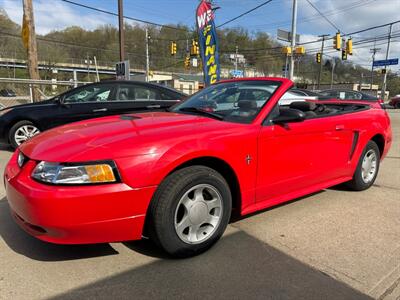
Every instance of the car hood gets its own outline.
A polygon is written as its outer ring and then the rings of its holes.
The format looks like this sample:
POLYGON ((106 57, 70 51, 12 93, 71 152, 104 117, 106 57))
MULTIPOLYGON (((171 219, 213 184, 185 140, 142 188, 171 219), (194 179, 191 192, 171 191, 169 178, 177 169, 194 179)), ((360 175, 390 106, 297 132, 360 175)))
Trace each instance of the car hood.
POLYGON ((12 106, 6 107, 6 109, 14 109, 27 108, 31 108, 40 107, 44 105, 53 104, 55 104, 55 100, 53 99, 47 99, 49 100, 45 100, 38 102, 32 103, 20 104, 12 106))
POLYGON ((194 115, 162 112, 147 113, 105 117, 96 119, 87 120, 58 127, 42 133, 21 145, 20 150, 28 157, 35 160, 43 160, 53 162, 75 162, 91 160, 100 160, 131 156, 161 153, 176 143, 192 138, 201 132, 210 132, 210 130, 228 126, 229 123, 194 115))

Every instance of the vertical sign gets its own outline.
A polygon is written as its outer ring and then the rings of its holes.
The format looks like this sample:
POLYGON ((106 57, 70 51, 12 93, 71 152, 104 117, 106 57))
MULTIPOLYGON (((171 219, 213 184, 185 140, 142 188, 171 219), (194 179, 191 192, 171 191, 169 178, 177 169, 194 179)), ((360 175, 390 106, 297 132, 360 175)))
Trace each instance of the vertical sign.
POLYGON ((215 22, 214 24, 215 15, 210 2, 206 0, 202 0, 199 5, 197 9, 196 15, 197 27, 199 39, 200 51, 203 63, 204 81, 206 86, 216 83, 220 78, 220 69, 218 47, 218 43, 215 22))

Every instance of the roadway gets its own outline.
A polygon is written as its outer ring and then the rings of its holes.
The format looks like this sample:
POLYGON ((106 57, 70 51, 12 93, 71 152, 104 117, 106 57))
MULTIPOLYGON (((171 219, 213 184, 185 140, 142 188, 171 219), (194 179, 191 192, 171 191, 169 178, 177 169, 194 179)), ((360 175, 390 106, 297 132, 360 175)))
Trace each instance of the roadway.
MULTIPOLYGON (((229 299, 233 298, 294 299, 400 299, 400 111, 391 110, 391 115, 394 134, 394 141, 391 151, 382 165, 376 184, 369 190, 362 192, 350 192, 338 187, 329 189, 231 223, 221 241, 207 253, 194 258, 183 260, 169 259, 148 241, 78 246, 63 246, 44 243, 31 237, 22 231, 11 219, 3 188, 0 189, 0 299, 72 299, 87 298, 91 299, 128 298, 182 298, 229 299)), ((0 165, 1 173, 11 154, 10 150, 4 147, 0 152, 0 165)))

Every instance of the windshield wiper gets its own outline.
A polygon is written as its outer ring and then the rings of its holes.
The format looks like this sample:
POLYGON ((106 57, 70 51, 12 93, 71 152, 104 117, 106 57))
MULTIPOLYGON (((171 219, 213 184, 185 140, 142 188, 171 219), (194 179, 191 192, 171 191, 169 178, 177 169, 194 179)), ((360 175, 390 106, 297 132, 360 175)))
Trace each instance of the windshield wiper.
POLYGON ((211 112, 206 111, 196 107, 182 107, 184 108, 180 108, 179 111, 186 112, 191 112, 206 116, 214 118, 214 119, 223 120, 224 118, 222 115, 211 112))

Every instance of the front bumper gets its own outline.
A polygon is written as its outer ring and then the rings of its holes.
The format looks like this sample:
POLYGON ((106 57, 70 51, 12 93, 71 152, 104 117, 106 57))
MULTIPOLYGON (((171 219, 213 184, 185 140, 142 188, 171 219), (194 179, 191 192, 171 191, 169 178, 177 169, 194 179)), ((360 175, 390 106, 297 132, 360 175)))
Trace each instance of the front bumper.
POLYGON ((15 220, 23 229, 32 235, 44 241, 62 244, 83 244, 124 241, 141 239, 145 220, 146 211, 156 187, 150 187, 135 189, 122 183, 88 186, 54 186, 42 184, 35 181, 30 176, 37 162, 29 161, 21 168, 17 165, 17 150, 7 165, 4 176, 4 180, 8 202, 15 220))

